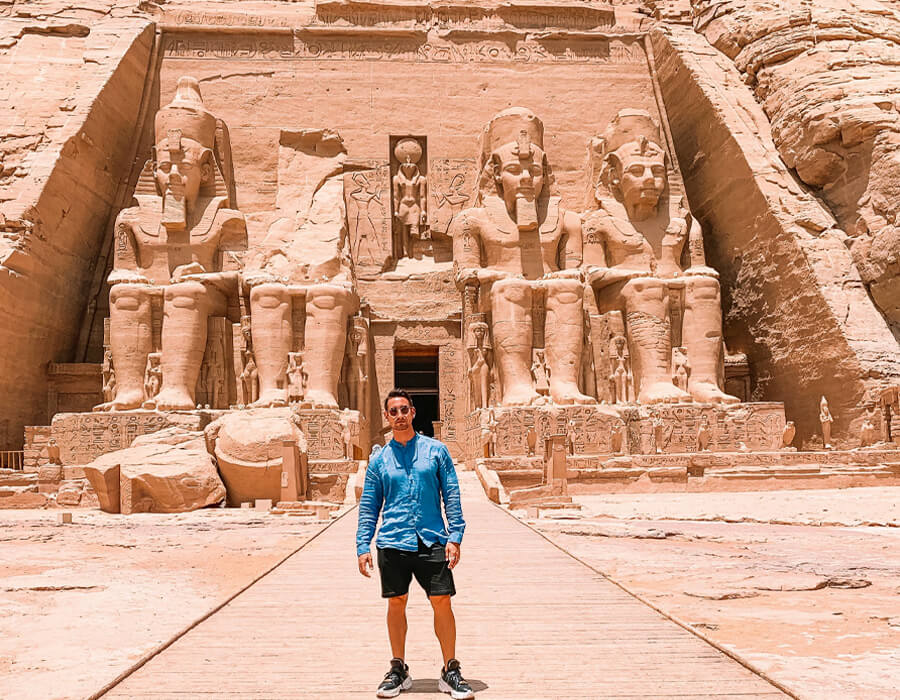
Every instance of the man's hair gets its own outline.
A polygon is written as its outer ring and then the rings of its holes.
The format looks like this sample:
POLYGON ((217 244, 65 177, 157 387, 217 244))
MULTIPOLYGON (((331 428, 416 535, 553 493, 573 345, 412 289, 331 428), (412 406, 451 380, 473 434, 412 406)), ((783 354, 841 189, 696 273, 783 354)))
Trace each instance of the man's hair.
POLYGON ((400 397, 406 399, 410 406, 414 408, 414 404, 410 395, 407 391, 397 388, 393 388, 387 395, 384 401, 384 410, 387 411, 388 407, 388 403, 391 398, 400 397))

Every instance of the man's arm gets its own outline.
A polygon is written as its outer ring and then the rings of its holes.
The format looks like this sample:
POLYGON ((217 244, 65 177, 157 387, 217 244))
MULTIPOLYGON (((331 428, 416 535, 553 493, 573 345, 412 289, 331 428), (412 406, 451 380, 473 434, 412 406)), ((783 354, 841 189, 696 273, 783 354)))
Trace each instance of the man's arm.
POLYGON ((438 472, 444 509, 447 518, 449 542, 457 544, 461 543, 466 525, 462 513, 459 485, 452 459, 446 446, 442 445, 439 454, 439 467, 438 472))
POLYGON ((383 503, 383 489, 380 477, 379 460, 375 459, 370 462, 366 471, 363 492, 361 496, 358 510, 357 549, 358 556, 369 553, 371 541, 374 536, 377 522, 383 503))

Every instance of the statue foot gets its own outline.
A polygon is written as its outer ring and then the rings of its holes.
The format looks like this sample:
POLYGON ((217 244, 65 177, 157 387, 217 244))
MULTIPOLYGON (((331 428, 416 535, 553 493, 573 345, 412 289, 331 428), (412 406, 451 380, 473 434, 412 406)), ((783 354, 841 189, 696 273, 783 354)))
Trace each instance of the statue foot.
POLYGON ((648 404, 657 403, 678 403, 691 401, 691 395, 683 391, 670 382, 664 381, 657 381, 646 384, 642 384, 638 398, 638 403, 644 403, 648 404))
POLYGON ((283 390, 277 390, 265 392, 255 401, 250 404, 251 408, 262 408, 283 407, 288 405, 285 395, 283 390))
POLYGON ((550 394, 554 403, 559 405, 580 404, 592 404, 597 403, 596 399, 581 393, 575 385, 567 383, 556 386, 551 386, 550 394))
POLYGON ((118 391, 114 400, 97 405, 93 408, 93 412, 123 411, 140 408, 143 402, 143 391, 126 392, 118 391))
POLYGON ((741 403, 739 398, 729 395, 719 389, 716 383, 708 381, 693 381, 689 387, 691 394, 695 402, 706 403, 733 404, 741 403))
POLYGON ((530 405, 539 401, 541 397, 532 387, 519 385, 513 387, 508 390, 504 390, 503 395, 502 405, 509 406, 523 406, 530 405))
POLYGON ((186 391, 175 388, 164 389, 155 397, 156 405, 156 410, 190 410, 195 408, 195 404, 190 396, 186 391))
POLYGON ((323 390, 310 390, 305 393, 304 402, 309 402, 316 408, 338 408, 338 402, 332 394, 323 390))

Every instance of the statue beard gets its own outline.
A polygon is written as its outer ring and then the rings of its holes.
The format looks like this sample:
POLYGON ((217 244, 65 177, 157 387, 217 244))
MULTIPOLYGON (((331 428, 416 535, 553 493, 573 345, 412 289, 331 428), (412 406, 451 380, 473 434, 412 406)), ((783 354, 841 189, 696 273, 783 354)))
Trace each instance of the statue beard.
POLYGON ((184 193, 184 184, 182 179, 176 176, 171 178, 166 189, 163 194, 163 209, 162 224, 169 230, 184 230, 187 226, 187 208, 184 193))
POLYGON ((517 226, 520 231, 528 231, 535 230, 538 226, 538 219, 536 201, 534 194, 520 193, 516 193, 516 220, 517 226))

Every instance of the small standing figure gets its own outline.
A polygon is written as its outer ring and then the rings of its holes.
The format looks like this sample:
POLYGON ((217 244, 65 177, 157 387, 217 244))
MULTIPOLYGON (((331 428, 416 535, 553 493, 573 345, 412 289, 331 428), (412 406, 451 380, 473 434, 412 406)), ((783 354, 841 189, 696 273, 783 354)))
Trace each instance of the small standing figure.
POLYGON ((697 452, 708 451, 711 435, 708 418, 705 414, 701 416, 696 438, 696 448, 697 452))
POLYGON ((490 377, 491 371, 488 359, 488 352, 485 346, 486 335, 488 328, 487 324, 483 322, 472 322, 472 333, 476 344, 474 348, 469 348, 470 356, 470 366, 468 372, 470 383, 470 397, 473 410, 487 407, 490 393, 490 377))
POLYGON ((115 399, 117 390, 116 372, 114 366, 110 365, 102 390, 105 402, 111 402, 115 399))
POLYGON ((820 405, 819 418, 822 430, 823 440, 824 449, 832 449, 831 439, 832 425, 834 419, 830 411, 826 398, 822 395, 820 405))
POLYGON ((673 348, 673 355, 672 364, 674 369, 672 375, 673 384, 684 392, 688 392, 689 374, 689 365, 686 350, 682 347, 673 348))
POLYGON ((873 445, 876 441, 876 428, 874 423, 868 415, 864 419, 861 425, 860 432, 860 447, 865 447, 873 445))
POLYGON ((534 381, 535 389, 540 396, 548 396, 550 391, 549 376, 549 370, 546 363, 545 352, 543 349, 535 349, 534 354, 533 363, 531 367, 531 371, 534 381))
POLYGON ((51 437, 48 442, 47 451, 49 464, 62 465, 60 450, 60 447, 55 439, 51 437))
POLYGON ((341 432, 341 436, 343 444, 343 451, 345 459, 352 459, 354 455, 353 444, 353 438, 350 421, 349 410, 345 409, 340 420, 342 428, 341 432))
POLYGON ((423 154, 421 145, 416 139, 404 138, 395 145, 394 154, 399 164, 398 172, 392 177, 394 214, 399 232, 397 252, 397 257, 412 257, 412 239, 425 237, 420 234, 427 217, 423 205, 426 200, 426 177, 420 173, 418 164, 423 154))
POLYGON ((531 457, 535 456, 537 441, 537 432, 534 426, 530 426, 526 434, 526 438, 527 456, 531 457))
POLYGON ((793 421, 786 421, 781 440, 781 448, 784 450, 792 450, 792 443, 796 434, 796 428, 793 421))
POLYGON ((664 438, 664 430, 665 426, 661 416, 657 415, 652 417, 651 424, 653 432, 653 452, 661 455, 664 438))
POLYGON ((253 353, 250 349, 243 351, 243 369, 240 376, 242 387, 245 405, 249 405, 258 400, 259 387, 258 378, 258 372, 253 353))
POLYGON ((486 442, 488 449, 488 456, 493 457, 497 456, 497 430, 499 423, 496 419, 493 410, 489 410, 486 431, 486 442))
POLYGON ((161 353, 156 352, 148 354, 145 377, 144 387, 145 397, 144 408, 155 408, 155 404, 154 400, 159 392, 162 382, 162 372, 160 363, 161 353))
POLYGON ((610 447, 612 454, 619 455, 624 452, 624 446, 625 426, 623 421, 619 420, 613 424, 610 433, 610 447))
POLYGON ((567 420, 566 442, 569 454, 574 455, 576 447, 576 423, 574 419, 567 420))
POLYGON ((293 404, 302 402, 304 397, 304 389, 302 377, 304 367, 303 356, 303 352, 290 352, 288 355, 288 367, 286 372, 288 381, 288 400, 289 404, 293 404))

